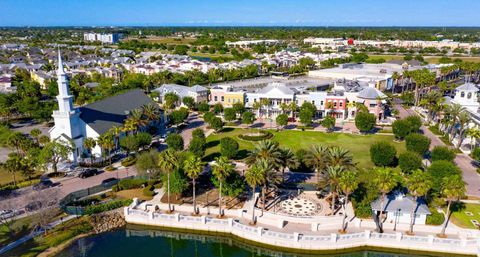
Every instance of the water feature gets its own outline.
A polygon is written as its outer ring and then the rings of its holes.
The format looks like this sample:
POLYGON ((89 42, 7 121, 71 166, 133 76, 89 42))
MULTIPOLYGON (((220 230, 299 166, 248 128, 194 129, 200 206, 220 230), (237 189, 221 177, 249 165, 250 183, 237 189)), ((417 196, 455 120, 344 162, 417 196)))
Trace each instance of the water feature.
POLYGON ((117 230, 85 238, 79 239, 56 257, 149 257, 157 256, 167 257, 188 257, 192 256, 199 257, 251 257, 255 256, 296 257, 330 256, 337 257, 358 256, 364 257, 369 256, 380 257, 408 257, 431 256, 446 256, 444 255, 418 255, 398 253, 388 253, 373 251, 353 251, 348 253, 336 254, 313 255, 297 253, 291 253, 255 246, 245 242, 227 237, 192 233, 184 233, 150 229, 144 227, 130 226, 126 229, 117 230))

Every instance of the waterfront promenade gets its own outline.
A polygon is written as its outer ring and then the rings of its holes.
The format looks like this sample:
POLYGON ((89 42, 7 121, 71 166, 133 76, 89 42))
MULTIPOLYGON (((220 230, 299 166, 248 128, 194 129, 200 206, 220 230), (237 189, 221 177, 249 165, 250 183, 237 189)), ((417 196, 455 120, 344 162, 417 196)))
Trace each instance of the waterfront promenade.
POLYGON ((390 225, 385 223, 386 233, 378 233, 374 232, 373 222, 366 221, 362 223, 352 220, 354 224, 347 234, 341 234, 337 232, 342 216, 307 218, 295 218, 296 221, 302 220, 303 224, 292 225, 295 221, 287 217, 282 218, 271 213, 265 214, 263 218, 259 218, 255 226, 248 225, 244 210, 231 210, 225 213, 225 217, 221 219, 211 215, 203 214, 193 216, 178 209, 172 214, 168 214, 164 211, 154 211, 153 206, 148 206, 134 201, 129 207, 125 207, 124 212, 127 223, 154 226, 230 234, 246 240, 276 247, 287 248, 299 250, 324 251, 361 247, 369 247, 392 248, 415 251, 440 252, 456 254, 475 255, 479 253, 480 242, 478 238, 478 231, 474 230, 460 229, 452 227, 447 230, 450 234, 449 238, 437 238, 434 232, 439 232, 439 227, 433 226, 415 226, 417 233, 414 237, 401 232, 408 230, 404 224, 399 225, 396 232, 391 232, 390 225), (276 220, 276 225, 261 223, 269 219, 276 220), (427 227, 433 227, 433 229, 424 229, 427 227))

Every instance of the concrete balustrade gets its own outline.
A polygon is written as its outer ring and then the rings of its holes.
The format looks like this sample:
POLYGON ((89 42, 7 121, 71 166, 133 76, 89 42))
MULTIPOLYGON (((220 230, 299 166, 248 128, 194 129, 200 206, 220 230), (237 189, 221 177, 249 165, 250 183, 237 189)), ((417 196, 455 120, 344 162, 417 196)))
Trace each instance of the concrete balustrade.
MULTIPOLYGON (((426 236, 411 236, 405 235, 400 232, 394 234, 382 233, 378 233, 367 230, 359 233, 343 234, 332 233, 328 235, 303 234, 310 231, 300 232, 286 233, 264 229, 262 226, 254 227, 239 223, 232 218, 224 219, 211 218, 204 215, 200 217, 192 216, 185 216, 178 213, 172 214, 160 214, 142 210, 132 209, 135 206, 129 206, 124 208, 125 218, 128 223, 196 230, 226 233, 238 236, 253 241, 277 247, 297 249, 308 249, 320 251, 368 246, 375 247, 393 248, 409 250, 452 253, 453 254, 468 254, 475 255, 479 254, 480 242, 478 238, 445 239, 437 238, 432 235, 426 236)), ((318 223, 316 223, 316 232, 318 229, 318 223)), ((313 224, 310 230, 314 230, 313 224)), ((280 222, 278 222, 276 228, 280 222)))

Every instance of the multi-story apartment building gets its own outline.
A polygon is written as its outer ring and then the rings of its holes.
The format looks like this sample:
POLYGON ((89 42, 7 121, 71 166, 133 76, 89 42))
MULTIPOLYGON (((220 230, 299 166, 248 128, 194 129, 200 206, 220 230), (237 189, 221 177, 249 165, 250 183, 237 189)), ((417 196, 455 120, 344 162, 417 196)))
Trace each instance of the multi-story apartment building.
POLYGON ((218 85, 210 89, 209 101, 211 104, 220 103, 226 107, 230 107, 234 105, 232 104, 239 103, 245 104, 245 91, 241 90, 236 91, 232 86, 228 85, 218 85))

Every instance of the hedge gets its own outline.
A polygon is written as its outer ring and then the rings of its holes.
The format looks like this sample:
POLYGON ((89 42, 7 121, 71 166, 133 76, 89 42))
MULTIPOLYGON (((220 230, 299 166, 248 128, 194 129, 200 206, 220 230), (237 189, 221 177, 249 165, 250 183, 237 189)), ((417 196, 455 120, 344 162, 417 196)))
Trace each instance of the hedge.
POLYGON ((112 201, 102 204, 98 205, 94 205, 86 207, 84 212, 86 215, 90 215, 108 211, 116 209, 121 207, 130 205, 131 204, 133 200, 131 199, 125 199, 123 200, 116 200, 112 201))
POLYGON ((435 208, 430 208, 431 215, 427 215, 426 222, 427 225, 442 225, 445 219, 445 217, 443 213, 439 213, 435 208))
POLYGON ((147 180, 138 178, 133 178, 131 179, 124 179, 119 181, 118 185, 118 189, 121 190, 125 190, 139 188, 143 186, 143 185, 147 183, 147 180))
POLYGON ((128 156, 128 157, 124 159, 121 161, 121 165, 125 167, 131 166, 136 163, 136 158, 132 156, 128 156))
POLYGON ((261 133, 262 135, 255 136, 243 135, 238 135, 239 138, 243 140, 250 141, 260 141, 272 138, 273 136, 274 135, 270 132, 266 131, 259 131, 260 135, 261 133))
POLYGON ((154 189, 156 188, 152 185, 150 185, 146 187, 143 190, 143 194, 144 196, 153 197, 155 194, 154 189))

